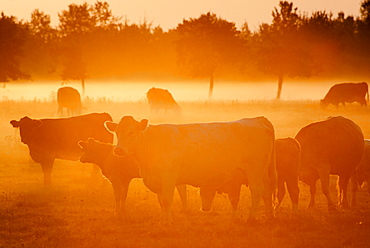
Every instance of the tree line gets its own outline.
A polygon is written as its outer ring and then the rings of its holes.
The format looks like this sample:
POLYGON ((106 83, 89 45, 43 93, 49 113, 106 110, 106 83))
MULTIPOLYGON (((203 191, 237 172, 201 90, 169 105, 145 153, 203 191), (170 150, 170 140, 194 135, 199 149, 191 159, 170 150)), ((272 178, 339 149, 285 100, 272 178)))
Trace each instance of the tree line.
POLYGON ((335 16, 325 11, 318 11, 311 14, 301 13, 289 1, 280 1, 279 6, 272 10, 272 24, 264 23, 253 33, 245 22, 239 30, 233 23, 219 17, 214 13, 206 13, 197 18, 184 19, 176 28, 164 32, 160 26, 154 27, 146 20, 136 24, 113 15, 107 2, 98 1, 94 4, 72 4, 58 14, 59 24, 55 27, 51 26, 50 16, 37 9, 32 12, 30 21, 18 21, 16 17, 0 14, 0 81, 4 83, 16 80, 80 80, 84 89, 86 79, 122 80, 176 80, 190 78, 206 78, 210 81, 209 92, 211 97, 215 79, 232 80, 258 80, 276 77, 278 84, 277 99, 280 98, 283 82, 286 77, 304 77, 319 76, 329 78, 370 78, 370 0, 365 0, 360 3, 358 17, 346 16, 342 11, 335 16))

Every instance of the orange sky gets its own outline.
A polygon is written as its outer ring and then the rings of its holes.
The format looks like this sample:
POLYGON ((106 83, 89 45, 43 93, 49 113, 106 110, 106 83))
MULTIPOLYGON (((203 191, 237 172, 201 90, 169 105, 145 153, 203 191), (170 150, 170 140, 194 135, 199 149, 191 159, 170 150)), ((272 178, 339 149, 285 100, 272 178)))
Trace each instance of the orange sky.
MULTIPOLYGON (((215 13, 220 17, 236 24, 239 29, 244 22, 247 22, 251 30, 256 30, 261 23, 271 23, 272 18, 271 15, 273 8, 278 6, 280 0, 175 0, 107 0, 114 15, 126 18, 132 23, 140 23, 145 19, 150 22, 155 26, 160 26, 165 30, 176 28, 177 24, 181 23, 183 19, 197 18, 202 14, 209 12, 215 13)), ((29 20, 31 13, 34 9, 38 9, 50 15, 54 26, 59 23, 57 13, 67 9, 68 5, 72 3, 76 3, 80 4, 84 2, 95 4, 96 0, 0 0, 0 11, 3 11, 7 16, 12 15, 25 20, 29 20)), ((304 12, 310 14, 315 11, 322 10, 336 14, 341 11, 348 15, 358 16, 361 0, 297 0, 292 1, 301 13, 304 12)))

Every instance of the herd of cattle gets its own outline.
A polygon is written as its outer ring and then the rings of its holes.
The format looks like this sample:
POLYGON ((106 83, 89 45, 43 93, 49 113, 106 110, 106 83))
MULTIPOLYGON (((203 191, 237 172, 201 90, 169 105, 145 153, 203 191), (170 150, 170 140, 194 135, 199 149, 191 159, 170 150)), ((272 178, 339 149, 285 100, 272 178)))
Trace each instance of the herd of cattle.
MULTIPOLYGON (((187 208, 186 193, 186 185, 199 187, 203 211, 209 211, 216 193, 224 193, 228 194, 234 213, 237 209, 242 185, 249 186, 252 201, 249 218, 255 220, 260 200, 264 201, 267 216, 273 216, 275 207, 279 206, 285 194, 285 183, 291 199, 293 211, 298 211, 299 179, 310 186, 311 199, 308 206, 315 207, 316 180, 320 179, 323 193, 326 197, 329 211, 335 210, 336 206, 330 195, 329 179, 331 175, 338 175, 339 195, 339 204, 343 207, 348 207, 347 190, 350 181, 353 189, 352 205, 356 203, 355 193, 359 184, 370 181, 370 140, 365 140, 359 125, 342 116, 332 117, 303 127, 294 138, 276 139, 273 124, 265 117, 248 118, 227 122, 150 125, 146 119, 138 121, 131 116, 124 116, 118 124, 114 122, 108 113, 94 113, 66 118, 40 119, 22 118, 18 121, 12 120, 11 125, 20 130, 21 141, 29 147, 30 155, 35 162, 40 163, 44 174, 44 184, 50 184, 54 159, 62 159, 97 164, 112 184, 116 203, 116 211, 118 215, 123 214, 129 183, 134 178, 142 178, 144 183, 150 190, 158 195, 163 223, 172 222, 171 209, 175 187, 178 190, 184 210, 187 208), (114 133, 117 138, 117 145, 112 145, 114 133)), ((147 94, 151 109, 165 108, 166 103, 156 100, 152 93, 156 91, 175 102, 169 91, 153 88, 147 94)), ((344 100, 333 101, 333 86, 323 101, 336 104, 344 100)), ((59 104, 60 107, 72 108, 75 112, 81 105, 72 104, 68 106, 59 104)), ((181 110, 176 103, 173 108, 181 110)))

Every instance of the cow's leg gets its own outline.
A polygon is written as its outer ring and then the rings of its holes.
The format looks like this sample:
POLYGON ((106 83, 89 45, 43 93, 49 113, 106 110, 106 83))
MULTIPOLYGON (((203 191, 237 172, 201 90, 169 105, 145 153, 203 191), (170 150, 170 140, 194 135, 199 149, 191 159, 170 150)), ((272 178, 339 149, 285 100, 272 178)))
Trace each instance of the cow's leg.
POLYGON ((232 206, 233 213, 232 214, 235 219, 235 216, 236 218, 238 205, 240 198, 241 185, 238 185, 234 187, 233 186, 228 195, 230 202, 232 206))
POLYGON ((280 176, 278 176, 277 184, 278 188, 277 195, 278 205, 275 207, 277 208, 279 207, 285 195, 285 180, 280 176))
POLYGON ((309 206, 307 207, 311 208, 314 208, 315 207, 315 203, 316 187, 316 180, 312 180, 309 185, 310 189, 310 199, 309 206))
POLYGON ((51 160, 46 160, 40 163, 44 174, 44 184, 47 185, 51 184, 51 177, 52 171, 54 160, 55 159, 49 159, 51 160))
POLYGON ((348 196, 347 192, 349 181, 349 177, 347 176, 342 176, 344 175, 340 176, 339 175, 338 182, 338 189, 339 193, 338 197, 339 201, 339 205, 345 209, 349 207, 348 202, 348 196))
POLYGON ((204 211, 210 211, 212 208, 212 203, 214 199, 216 192, 217 191, 213 188, 205 187, 201 187, 200 189, 200 193, 202 204, 201 210, 204 211))
POLYGON ((352 193, 351 206, 355 207, 356 205, 356 194, 358 189, 358 185, 357 180, 353 177, 352 176, 351 181, 350 179, 352 193))
POLYGON ((170 224, 173 222, 172 215, 172 211, 171 213, 172 208, 174 192, 176 185, 173 175, 164 175, 161 185, 162 185, 162 189, 160 193, 157 194, 161 207, 161 220, 163 224, 170 224))
POLYGON ((292 208, 293 212, 297 212, 298 210, 299 193, 298 180, 299 180, 298 177, 293 177, 295 178, 288 178, 286 183, 289 194, 292 204, 292 208))
POLYGON ((273 197, 273 190, 270 179, 269 178, 267 174, 266 174, 263 179, 263 188, 262 195, 264 202, 265 208, 265 212, 267 217, 270 218, 274 217, 274 209, 272 197, 273 197))
POLYGON ((330 189, 329 191, 330 183, 330 179, 329 170, 322 169, 324 170, 319 171, 319 173, 321 184, 322 191, 325 196, 327 200, 328 205, 328 209, 329 211, 333 211, 336 210, 335 204, 334 203, 330 195, 330 189))
POLYGON ((252 220, 256 219, 259 205, 262 197, 263 189, 263 181, 261 178, 257 177, 248 177, 249 187, 250 187, 252 202, 249 217, 250 220, 252 220))
POLYGON ((186 184, 182 184, 184 185, 180 185, 176 186, 178 192, 182 205, 182 211, 185 212, 186 212, 188 208, 187 203, 187 191, 186 184))
POLYGON ((112 185, 114 189, 114 194, 116 202, 116 213, 119 218, 125 214, 125 203, 127 198, 128 190, 131 179, 130 180, 126 180, 120 183, 121 184, 117 183, 116 182, 114 186, 112 182, 112 185), (116 188, 115 186, 116 184, 116 188))

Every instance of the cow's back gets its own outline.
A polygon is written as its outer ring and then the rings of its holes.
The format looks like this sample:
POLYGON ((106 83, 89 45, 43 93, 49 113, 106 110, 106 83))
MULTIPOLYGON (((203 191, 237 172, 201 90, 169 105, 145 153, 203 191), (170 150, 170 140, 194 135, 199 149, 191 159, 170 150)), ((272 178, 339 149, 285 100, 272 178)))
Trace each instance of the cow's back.
POLYGON ((340 116, 336 117, 331 117, 323 121, 310 124, 302 128, 295 137, 299 141, 302 150, 301 159, 301 166, 307 166, 311 164, 317 164, 321 162, 330 164, 331 168, 331 174, 347 174, 353 171, 361 160, 364 147, 364 140, 362 132, 359 126, 352 121, 343 117, 340 116))
MULTIPOLYGON (((186 124, 182 125, 154 125, 149 126, 146 132, 146 140, 149 144, 149 153, 146 157, 149 166, 142 171, 144 180, 146 180, 146 173, 155 178, 160 179, 159 174, 163 171, 163 167, 156 167, 161 161, 168 160, 172 167, 171 170, 178 171, 178 179, 177 184, 189 184, 195 186, 211 186, 216 188, 221 186, 232 179, 237 171, 238 173, 238 180, 243 181, 247 179, 248 174, 255 174, 256 177, 261 177, 270 164, 274 145, 274 130, 272 125, 265 117, 258 117, 231 122, 213 123, 186 124)), ((153 185, 159 185, 159 182, 153 182, 153 185)))
POLYGON ((36 140, 30 146, 31 153, 33 146, 40 147, 48 154, 57 158, 73 160, 77 160, 81 154, 81 150, 77 143, 81 140, 86 140, 91 137, 102 142, 109 143, 113 143, 113 134, 106 130, 104 126, 104 121, 111 121, 112 119, 110 115, 106 113, 94 113, 91 114, 67 118, 51 119, 42 119, 42 124, 35 135, 36 140))

